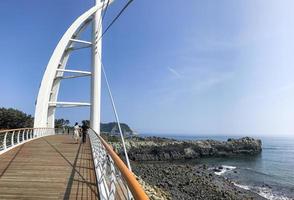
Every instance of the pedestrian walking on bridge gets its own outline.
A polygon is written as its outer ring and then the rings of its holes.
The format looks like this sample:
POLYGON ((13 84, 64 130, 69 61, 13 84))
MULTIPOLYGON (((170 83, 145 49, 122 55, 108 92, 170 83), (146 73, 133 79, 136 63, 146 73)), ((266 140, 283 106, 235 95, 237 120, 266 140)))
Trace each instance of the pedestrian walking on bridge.
POLYGON ((76 143, 78 143, 80 140, 80 128, 77 122, 76 121, 74 128, 74 138, 76 143))
POLYGON ((84 120, 82 123, 82 142, 85 143, 86 141, 86 136, 89 128, 86 122, 84 120))

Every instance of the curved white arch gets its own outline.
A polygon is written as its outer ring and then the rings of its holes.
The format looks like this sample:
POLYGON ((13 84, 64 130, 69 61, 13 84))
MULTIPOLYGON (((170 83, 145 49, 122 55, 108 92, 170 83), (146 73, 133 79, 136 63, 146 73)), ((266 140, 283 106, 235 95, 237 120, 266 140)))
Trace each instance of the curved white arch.
POLYGON ((65 33, 59 42, 54 51, 49 61, 40 86, 36 104, 34 124, 34 127, 43 127, 54 128, 55 114, 55 110, 56 108, 50 105, 50 102, 56 102, 59 90, 60 83, 61 79, 57 77, 62 76, 64 72, 62 71, 65 67, 71 51, 70 48, 74 46, 72 39, 76 39, 81 32, 82 32, 92 19, 93 13, 94 15, 97 10, 104 9, 102 3, 97 4, 79 17, 74 22, 65 33))

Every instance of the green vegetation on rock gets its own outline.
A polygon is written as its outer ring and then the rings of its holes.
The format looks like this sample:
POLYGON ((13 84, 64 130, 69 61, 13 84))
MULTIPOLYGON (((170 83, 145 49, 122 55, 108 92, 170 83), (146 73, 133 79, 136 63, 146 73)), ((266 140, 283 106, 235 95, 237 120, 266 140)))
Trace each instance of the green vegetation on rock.
MULTIPOLYGON (((119 134, 118 124, 115 122, 112 122, 108 123, 101 123, 100 126, 100 131, 106 133, 113 135, 115 135, 119 134)), ((123 134, 130 135, 134 134, 133 133, 133 132, 130 127, 126 124, 124 123, 120 123, 120 124, 123 134)), ((82 123, 84 123, 88 125, 89 127, 89 120, 83 120, 82 123)))

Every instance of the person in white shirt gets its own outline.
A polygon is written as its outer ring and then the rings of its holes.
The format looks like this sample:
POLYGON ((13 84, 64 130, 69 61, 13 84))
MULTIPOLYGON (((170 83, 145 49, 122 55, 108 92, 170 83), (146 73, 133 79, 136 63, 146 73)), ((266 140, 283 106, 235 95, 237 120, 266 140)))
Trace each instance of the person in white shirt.
POLYGON ((80 140, 80 128, 77 122, 76 121, 74 128, 74 138, 76 143, 78 143, 80 140))

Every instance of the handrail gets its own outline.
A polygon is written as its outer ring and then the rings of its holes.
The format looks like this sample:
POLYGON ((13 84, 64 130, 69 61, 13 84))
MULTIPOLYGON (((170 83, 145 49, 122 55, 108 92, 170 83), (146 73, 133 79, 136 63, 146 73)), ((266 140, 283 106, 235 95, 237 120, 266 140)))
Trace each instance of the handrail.
POLYGON ((125 164, 120 158, 113 150, 111 146, 98 134, 92 129, 89 129, 88 133, 89 135, 91 145, 92 153, 97 181, 97 186, 99 191, 100 199, 105 200, 123 199, 130 200, 134 199, 137 200, 149 200, 148 196, 147 196, 142 187, 136 179, 133 173, 129 170, 125 164))
POLYGON ((24 143, 32 140, 38 138, 50 135, 54 135, 56 131, 55 130, 54 128, 19 128, 17 129, 0 130, 0 155, 24 143))
POLYGON ((55 129, 53 128, 39 127, 41 128, 23 128, 9 129, 5 129, 1 130, 0 128, 0 134, 3 133, 5 133, 9 131, 9 132, 12 131, 16 131, 30 129, 55 129))
POLYGON ((145 192, 142 188, 138 181, 136 179, 132 172, 129 170, 125 164, 120 158, 113 150, 111 146, 99 135, 97 135, 107 151, 113 160, 115 164, 121 173, 123 177, 126 181, 128 185, 128 187, 131 191, 133 196, 136 200, 147 200, 149 199, 145 192))

